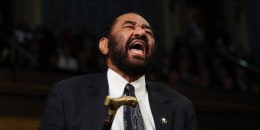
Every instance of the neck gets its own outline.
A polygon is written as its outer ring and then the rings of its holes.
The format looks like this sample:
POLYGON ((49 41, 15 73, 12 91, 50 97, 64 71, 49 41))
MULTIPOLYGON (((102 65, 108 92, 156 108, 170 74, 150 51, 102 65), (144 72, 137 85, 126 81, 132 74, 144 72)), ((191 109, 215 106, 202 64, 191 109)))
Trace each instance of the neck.
POLYGON ((122 71, 118 68, 117 67, 112 65, 108 65, 108 68, 112 69, 114 71, 120 75, 130 83, 131 82, 135 81, 143 75, 134 75, 136 76, 130 75, 122 71))

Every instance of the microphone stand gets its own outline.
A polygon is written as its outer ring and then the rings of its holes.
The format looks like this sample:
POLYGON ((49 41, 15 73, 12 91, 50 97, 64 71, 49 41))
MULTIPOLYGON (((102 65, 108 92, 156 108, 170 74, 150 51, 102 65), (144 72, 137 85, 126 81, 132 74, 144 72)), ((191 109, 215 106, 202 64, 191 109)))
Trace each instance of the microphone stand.
POLYGON ((136 107, 138 103, 137 99, 136 97, 128 96, 124 96, 117 98, 110 98, 110 96, 108 96, 105 98, 104 105, 108 106, 108 116, 104 123, 103 130, 110 130, 114 119, 114 117, 119 107, 123 105, 127 105, 132 107, 136 107))

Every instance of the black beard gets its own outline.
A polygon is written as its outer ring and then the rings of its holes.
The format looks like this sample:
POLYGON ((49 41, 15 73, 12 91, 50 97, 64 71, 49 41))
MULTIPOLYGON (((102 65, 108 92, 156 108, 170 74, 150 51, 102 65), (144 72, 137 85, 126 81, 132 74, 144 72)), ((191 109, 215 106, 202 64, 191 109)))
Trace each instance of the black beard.
POLYGON ((144 62, 143 64, 137 64, 132 62, 128 60, 128 47, 130 43, 128 42, 125 48, 119 47, 118 42, 117 44, 113 38, 110 38, 109 43, 109 55, 113 64, 114 64, 122 71, 126 74, 130 76, 137 77, 135 76, 140 76, 144 74, 149 70, 151 66, 151 62, 150 57, 145 57, 144 62))

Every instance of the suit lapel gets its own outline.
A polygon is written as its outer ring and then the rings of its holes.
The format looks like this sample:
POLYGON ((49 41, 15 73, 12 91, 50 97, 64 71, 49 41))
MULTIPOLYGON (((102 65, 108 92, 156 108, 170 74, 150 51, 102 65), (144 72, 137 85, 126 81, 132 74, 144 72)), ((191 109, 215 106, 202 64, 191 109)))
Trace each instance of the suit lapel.
POLYGON ((92 129, 102 129, 103 127, 104 122, 107 117, 107 113, 108 109, 104 104, 105 97, 107 96, 108 92, 108 83, 106 75, 106 73, 102 73, 101 75, 96 76, 96 80, 97 78, 98 80, 93 81, 93 85, 91 87, 89 92, 91 93, 88 101, 87 102, 92 104, 89 109, 90 111, 89 110, 90 117, 89 121, 91 122, 92 129))
POLYGON ((175 112, 172 108, 173 108, 171 102, 170 102, 168 97, 164 95, 157 91, 158 90, 153 89, 153 85, 152 84, 148 84, 147 86, 148 90, 149 100, 150 105, 153 116, 156 129, 161 130, 170 130, 172 129, 174 124, 173 123, 175 112))

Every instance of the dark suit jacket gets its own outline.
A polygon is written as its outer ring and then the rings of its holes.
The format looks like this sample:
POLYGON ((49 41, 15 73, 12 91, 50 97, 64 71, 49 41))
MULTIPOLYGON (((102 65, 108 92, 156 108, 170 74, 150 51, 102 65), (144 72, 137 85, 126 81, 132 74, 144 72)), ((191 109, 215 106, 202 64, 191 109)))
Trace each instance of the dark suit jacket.
MULTIPOLYGON (((61 81, 56 84, 51 91, 48 97, 46 103, 45 110, 39 130, 102 130, 103 125, 104 121, 107 117, 107 112, 108 108, 104 104, 104 100, 108 93, 108 83, 106 73, 96 73, 98 74, 85 75, 79 76, 61 81)), ((157 130, 197 130, 197 122, 194 110, 192 105, 190 101, 179 93, 162 85, 149 82, 147 82, 147 87, 150 105, 154 120, 155 124, 157 130), (161 121, 162 117, 166 119, 167 123, 161 121)))

